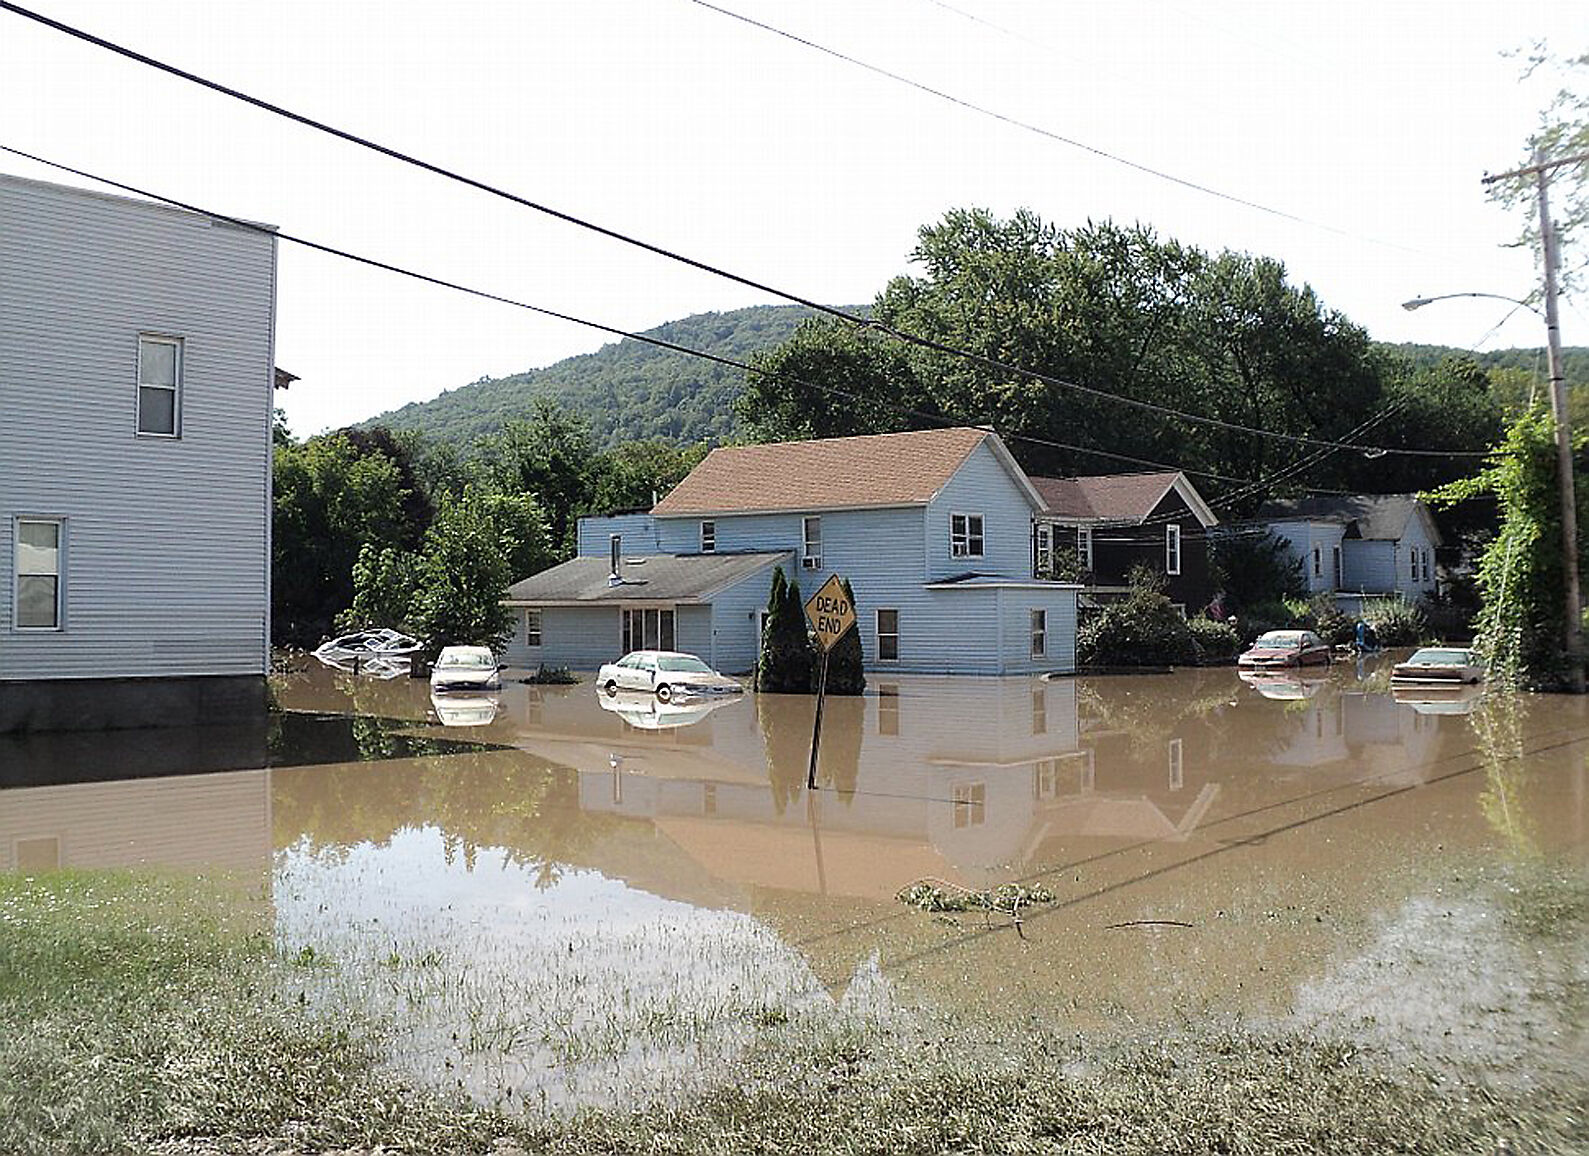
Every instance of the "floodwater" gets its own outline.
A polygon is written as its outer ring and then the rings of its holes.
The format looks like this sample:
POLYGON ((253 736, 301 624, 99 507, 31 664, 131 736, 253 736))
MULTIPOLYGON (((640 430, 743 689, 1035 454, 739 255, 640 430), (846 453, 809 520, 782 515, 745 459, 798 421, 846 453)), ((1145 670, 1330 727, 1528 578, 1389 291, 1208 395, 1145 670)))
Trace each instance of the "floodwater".
POLYGON ((1569 992, 1589 982, 1583 944, 1521 937, 1504 881, 1539 864, 1589 871, 1589 703, 1578 698, 1391 695, 1386 663, 1251 684, 1227 669, 1093 679, 874 677, 864 698, 828 700, 817 791, 805 789, 813 704, 806 696, 754 696, 697 704, 509 681, 496 696, 433 696, 421 680, 374 681, 318 668, 274 680, 280 714, 243 732, 155 732, 0 741, 0 871, 157 866, 235 873, 267 894, 282 948, 336 961, 305 993, 326 1002, 356 1001, 391 1025, 395 1062, 421 1079, 454 1081, 480 1097, 602 1103, 709 1079, 710 1059, 767 1027, 933 1008, 1083 1031, 1242 1021, 1326 1031, 1517 1069, 1583 1061, 1589 1042, 1569 992), (1017 881, 1054 897, 1007 914, 921 912, 896 896, 921 879, 953 892, 1017 881))

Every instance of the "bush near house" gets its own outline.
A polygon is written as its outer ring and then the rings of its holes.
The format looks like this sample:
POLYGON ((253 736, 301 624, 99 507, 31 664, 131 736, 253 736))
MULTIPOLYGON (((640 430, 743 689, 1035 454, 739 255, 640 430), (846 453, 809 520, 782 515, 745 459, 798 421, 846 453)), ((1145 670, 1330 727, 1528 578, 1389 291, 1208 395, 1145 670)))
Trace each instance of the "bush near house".
POLYGON ((1362 617, 1373 629, 1381 646, 1394 647, 1415 645, 1422 641, 1428 630, 1427 621, 1421 609, 1415 604, 1397 598, 1386 598, 1365 602, 1362 617))
POLYGON ((1199 649, 1186 620, 1162 593, 1144 586, 1136 586, 1124 601, 1107 606, 1086 621, 1078 632, 1078 661, 1085 666, 1156 666, 1193 663, 1199 658, 1199 649))
POLYGON ((1285 626, 1315 631, 1329 645, 1347 645, 1355 640, 1356 621, 1338 608, 1331 593, 1322 593, 1309 600, 1287 598, 1282 605, 1292 616, 1292 621, 1285 626))
POLYGON ((808 693, 811 689, 815 655, 807 629, 798 581, 787 581, 780 566, 774 569, 756 678, 756 689, 763 692, 808 693))
POLYGON ((1198 648, 1202 661, 1213 663, 1234 658, 1242 648, 1242 639, 1235 627, 1227 623, 1207 618, 1194 618, 1187 621, 1186 626, 1198 648))

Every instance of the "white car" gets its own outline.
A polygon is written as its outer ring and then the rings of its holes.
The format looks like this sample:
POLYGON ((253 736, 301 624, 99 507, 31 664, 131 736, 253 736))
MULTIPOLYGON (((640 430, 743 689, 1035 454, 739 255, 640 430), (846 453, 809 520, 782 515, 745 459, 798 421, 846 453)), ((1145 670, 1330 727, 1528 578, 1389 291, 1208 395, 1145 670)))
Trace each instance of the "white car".
POLYGON ((477 646, 449 646, 442 649, 432 668, 430 684, 433 691, 501 689, 500 667, 493 652, 489 648, 477 646))
POLYGON ((612 697, 622 690, 651 691, 663 703, 677 696, 730 694, 743 692, 743 687, 737 681, 716 672, 698 657, 683 652, 642 650, 629 653, 616 662, 603 665, 598 672, 596 685, 612 697))

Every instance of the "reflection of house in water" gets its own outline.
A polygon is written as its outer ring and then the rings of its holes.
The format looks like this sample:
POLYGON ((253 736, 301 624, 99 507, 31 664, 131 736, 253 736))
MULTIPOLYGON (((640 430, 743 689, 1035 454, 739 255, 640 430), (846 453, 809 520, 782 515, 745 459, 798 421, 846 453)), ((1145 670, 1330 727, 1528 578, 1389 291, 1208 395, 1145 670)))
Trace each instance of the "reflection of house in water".
MULTIPOLYGON (((971 881, 1004 876, 1057 830, 1121 825, 1112 800, 1095 792, 1090 754, 1079 745, 1076 682, 1021 678, 975 680, 904 676, 873 681, 865 698, 830 698, 824 719, 819 779, 826 788, 809 800, 804 790, 814 701, 806 696, 754 695, 716 710, 698 724, 670 729, 635 728, 602 706, 590 689, 508 688, 506 722, 519 725, 514 745, 577 770, 582 810, 646 819, 720 877, 751 885, 885 898, 910 880, 930 874, 971 881)), ((1161 834, 1165 824, 1132 817, 1127 823, 1161 834)))
POLYGON ((73 783, 6 790, 0 798, 0 870, 39 871, 60 868, 99 869, 137 866, 188 868, 268 874, 272 859, 270 770, 253 770, 101 782, 73 783))
POLYGON ((1278 765, 1302 768, 1321 767, 1350 760, 1355 777, 1382 778, 1386 781, 1422 781, 1424 768, 1431 759, 1437 739, 1436 720, 1395 701, 1390 695, 1338 689, 1330 683, 1302 709, 1286 712, 1292 728, 1285 746, 1273 756, 1278 765))

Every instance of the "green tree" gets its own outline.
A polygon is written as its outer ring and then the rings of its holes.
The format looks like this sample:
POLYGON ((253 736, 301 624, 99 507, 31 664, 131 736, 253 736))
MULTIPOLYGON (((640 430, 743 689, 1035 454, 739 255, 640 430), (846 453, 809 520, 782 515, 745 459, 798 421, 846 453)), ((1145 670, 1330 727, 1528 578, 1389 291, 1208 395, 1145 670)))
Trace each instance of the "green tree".
POLYGON ((535 494, 547 516, 554 548, 560 558, 574 554, 577 517, 589 508, 592 496, 594 452, 587 425, 551 401, 536 399, 530 419, 509 421, 499 436, 482 440, 480 452, 493 487, 505 494, 535 494))
MULTIPOLYGON (((864 659, 858 623, 837 641, 829 653, 826 689, 829 694, 848 696, 861 695, 865 690, 864 659)), ((859 617, 859 610, 849 580, 840 580, 846 597, 859 617)), ((816 673, 813 671, 812 691, 817 690, 816 673)))
MULTIPOLYGON (((1479 559, 1478 580, 1482 602, 1476 621, 1476 643, 1488 659, 1492 678, 1500 683, 1542 689, 1565 689, 1570 671, 1564 644, 1564 576, 1560 547, 1561 529, 1554 418, 1540 405, 1515 420, 1484 471, 1426 495, 1434 503, 1447 505, 1483 494, 1493 494, 1500 504, 1501 528, 1479 559)), ((1582 486, 1576 494, 1580 527, 1589 509, 1582 486)), ((1586 561, 1580 540, 1580 568, 1586 561)))
POLYGON ((508 552, 514 543, 503 541, 493 516, 490 496, 468 488, 460 499, 443 504, 426 536, 418 567, 419 584, 415 599, 415 626, 433 652, 448 644, 483 645, 499 650, 512 631, 512 615, 501 602, 513 578, 508 552))
POLYGON ((354 630, 383 625, 411 632, 417 629, 417 598, 423 578, 420 553, 398 547, 364 544, 353 568, 353 598, 351 606, 338 617, 338 629, 354 630))
POLYGON ((756 680, 757 691, 792 693, 809 693, 814 652, 808 635, 798 581, 786 581, 781 566, 774 569, 756 680))
POLYGON ((273 466, 272 599, 273 635, 276 641, 307 645, 319 640, 332 628, 335 617, 353 601, 353 568, 363 545, 403 547, 411 542, 408 497, 397 465, 382 453, 362 454, 345 435, 333 434, 275 447, 273 466))
POLYGON ((593 469, 593 481, 588 513, 606 514, 627 510, 648 509, 677 485, 705 456, 709 448, 704 442, 679 448, 661 437, 623 443, 597 457, 593 469))
POLYGON ((1284 598, 1302 596, 1306 589, 1301 560, 1292 554, 1286 541, 1267 529, 1243 528, 1222 530, 1209 537, 1210 561, 1217 588, 1223 592, 1229 613, 1280 602, 1284 598))

